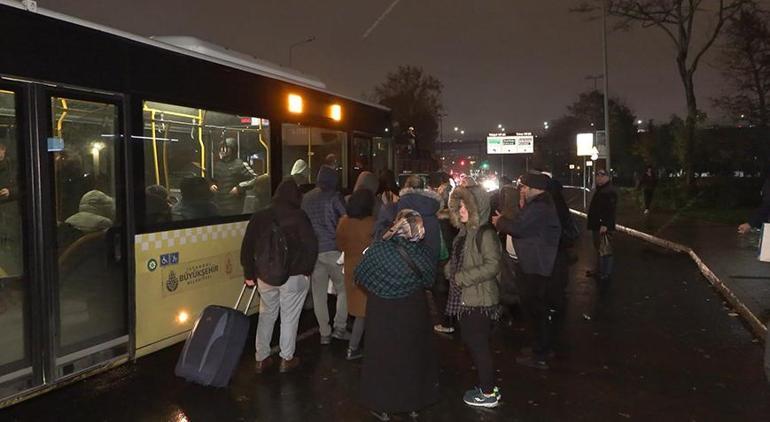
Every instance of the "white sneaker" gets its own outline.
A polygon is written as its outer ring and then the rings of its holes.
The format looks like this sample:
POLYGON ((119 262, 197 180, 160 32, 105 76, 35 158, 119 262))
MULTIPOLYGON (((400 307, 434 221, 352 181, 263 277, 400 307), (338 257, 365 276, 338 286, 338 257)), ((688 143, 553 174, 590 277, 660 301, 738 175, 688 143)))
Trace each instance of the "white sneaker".
POLYGON ((442 325, 442 324, 438 324, 433 327, 436 332, 440 333, 449 334, 454 333, 455 329, 454 327, 448 327, 442 325))

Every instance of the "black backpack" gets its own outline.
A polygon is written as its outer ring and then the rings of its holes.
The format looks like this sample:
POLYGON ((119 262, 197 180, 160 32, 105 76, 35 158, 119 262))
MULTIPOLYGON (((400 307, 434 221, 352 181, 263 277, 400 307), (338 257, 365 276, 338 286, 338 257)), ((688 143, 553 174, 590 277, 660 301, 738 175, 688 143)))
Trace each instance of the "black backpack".
POLYGON ((481 252, 481 246, 484 232, 488 231, 492 230, 490 231, 496 232, 496 230, 492 224, 490 223, 485 223, 480 226, 477 233, 475 240, 476 246, 478 252, 481 252))
POLYGON ((288 243, 285 235, 271 209, 271 227, 257 242, 254 255, 254 262, 258 278, 269 285, 276 286, 281 286, 288 280, 289 275, 288 243))

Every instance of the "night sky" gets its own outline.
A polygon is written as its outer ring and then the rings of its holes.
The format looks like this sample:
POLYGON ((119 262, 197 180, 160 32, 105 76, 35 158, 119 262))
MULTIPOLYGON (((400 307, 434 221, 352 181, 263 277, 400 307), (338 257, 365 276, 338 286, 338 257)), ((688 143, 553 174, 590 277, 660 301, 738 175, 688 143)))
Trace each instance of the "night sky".
MULTIPOLYGON (((288 45, 314 34, 318 40, 294 49, 294 68, 322 79, 330 89, 357 98, 384 79, 385 74, 399 65, 420 65, 444 82, 445 134, 454 126, 462 126, 468 135, 484 133, 501 123, 511 131, 540 130, 544 121, 559 117, 579 93, 594 87, 585 76, 602 74, 601 20, 587 21, 586 16, 568 12, 578 0, 401 0, 365 40, 363 35, 394 0, 141 0, 38 0, 39 6, 141 35, 190 35, 282 65, 288 64, 288 45)), ((610 95, 621 97, 640 119, 665 119, 673 113, 685 114, 684 94, 675 68, 673 46, 659 29, 636 29, 628 32, 611 32, 609 41, 610 95)), ((723 120, 722 114, 710 105, 710 98, 721 93, 721 80, 711 53, 702 63, 696 79, 699 108, 706 110, 712 120, 723 120)))

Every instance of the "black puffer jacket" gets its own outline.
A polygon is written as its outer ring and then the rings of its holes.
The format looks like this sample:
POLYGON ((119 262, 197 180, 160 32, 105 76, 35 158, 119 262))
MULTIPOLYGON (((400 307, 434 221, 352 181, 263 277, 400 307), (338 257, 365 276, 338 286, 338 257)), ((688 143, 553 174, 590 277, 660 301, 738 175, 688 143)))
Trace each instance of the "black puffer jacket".
POLYGON ((252 188, 256 182, 257 174, 250 168, 248 164, 238 158, 215 161, 214 168, 215 184, 219 187, 216 196, 216 202, 222 215, 230 215, 243 213, 245 190, 252 188), (230 192, 233 188, 237 188, 237 194, 231 194, 230 192))
POLYGON ((601 186, 597 186, 590 203, 587 218, 587 229, 593 231, 598 231, 601 226, 606 226, 611 231, 615 230, 616 207, 618 199, 617 192, 611 182, 608 182, 601 186))
POLYGON ((17 180, 16 169, 12 165, 10 160, 7 157, 0 161, 0 189, 9 189, 9 196, 4 198, 0 198, 0 203, 10 201, 16 199, 17 194, 16 181, 17 180))
POLYGON ((289 275, 310 275, 313 270, 318 253, 318 243, 310 221, 304 211, 300 208, 301 200, 301 195, 295 182, 291 179, 287 179, 279 185, 273 197, 272 205, 253 214, 247 227, 242 244, 241 253, 241 261, 246 279, 254 280, 257 270, 254 265, 255 243, 266 235, 267 231, 271 229, 273 217, 277 220, 278 224, 287 240, 288 248, 289 275))

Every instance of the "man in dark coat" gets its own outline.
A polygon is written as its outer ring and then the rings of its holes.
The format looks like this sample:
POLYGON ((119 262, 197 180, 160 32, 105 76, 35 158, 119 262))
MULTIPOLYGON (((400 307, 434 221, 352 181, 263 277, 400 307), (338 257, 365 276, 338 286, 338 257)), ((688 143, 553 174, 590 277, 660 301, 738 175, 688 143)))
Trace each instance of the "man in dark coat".
POLYGON ((318 255, 311 278, 313 305, 321 337, 321 344, 330 344, 332 338, 340 340, 349 340, 350 336, 346 329, 348 316, 346 291, 341 266, 337 264, 341 254, 336 245, 336 230, 339 220, 345 213, 343 198, 337 190, 338 177, 336 170, 328 166, 324 165, 320 167, 316 181, 317 185, 314 189, 304 195, 302 202, 302 208, 307 214, 312 224, 318 243, 318 255), (330 277, 337 294, 336 312, 332 329, 329 324, 329 316, 327 304, 327 294, 328 284, 330 277))
POLYGON ((618 199, 616 191, 606 170, 600 168, 596 173, 596 188, 592 197, 587 216, 587 229, 593 232, 593 242, 598 258, 598 266, 596 270, 588 270, 587 275, 596 277, 601 281, 608 281, 611 275, 613 266, 613 258, 611 244, 611 233, 615 231, 616 208, 618 199), (601 244, 604 236, 604 246, 601 244))
POLYGON ((275 322, 280 312, 281 327, 280 332, 280 354, 281 358, 280 371, 287 372, 299 366, 299 358, 294 356, 299 318, 310 284, 309 277, 314 268, 318 253, 318 243, 310 221, 305 212, 301 210, 301 195, 296 184, 291 178, 282 182, 277 188, 271 206, 253 214, 246 230, 241 249, 241 263, 244 269, 245 284, 258 287, 260 297, 260 313, 256 336, 256 370, 259 374, 272 365, 273 361, 270 357, 270 343, 275 322), (266 252, 263 247, 270 244, 266 239, 273 226, 273 220, 277 223, 286 241, 286 256, 289 272, 289 279, 282 286, 273 286, 259 279, 260 269, 255 267, 255 254, 266 252))
POLYGON ((738 228, 739 233, 744 234, 748 233, 752 227, 755 228, 760 229, 764 223, 770 222, 770 168, 768 168, 764 184, 761 192, 762 198, 762 203, 760 206, 748 222, 741 224, 738 228))
POLYGON ((247 189, 253 188, 258 176, 251 167, 237 156, 237 140, 233 138, 227 138, 219 144, 219 160, 215 162, 213 176, 214 182, 211 186, 221 215, 233 215, 242 214, 244 210, 244 201, 247 189))
POLYGON ((522 285, 522 304, 531 318, 536 338, 536 344, 531 355, 517 358, 517 363, 541 369, 548 369, 546 358, 552 351, 554 331, 555 327, 553 317, 548 310, 548 290, 552 287, 552 277, 561 235, 561 225, 551 196, 547 191, 550 177, 539 173, 528 173, 521 178, 521 194, 525 199, 525 205, 514 219, 509 219, 498 214, 493 218, 493 222, 500 233, 511 236, 514 249, 524 281, 522 285))

